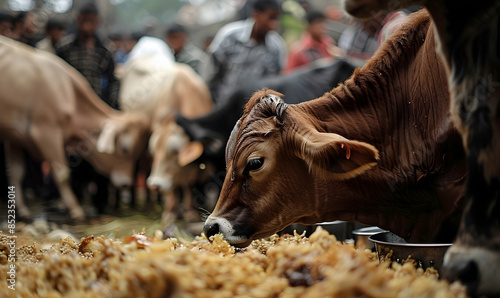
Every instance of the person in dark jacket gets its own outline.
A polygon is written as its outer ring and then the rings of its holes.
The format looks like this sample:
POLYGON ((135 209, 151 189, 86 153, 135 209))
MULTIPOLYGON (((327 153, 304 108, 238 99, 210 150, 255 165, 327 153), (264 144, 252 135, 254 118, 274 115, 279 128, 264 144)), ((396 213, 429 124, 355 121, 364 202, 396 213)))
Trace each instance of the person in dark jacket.
MULTIPOLYGON (((112 108, 118 109, 118 101, 119 81, 114 74, 115 68, 115 64, 113 55, 96 33, 100 21, 97 7, 94 3, 89 2, 81 6, 77 19, 77 33, 64 37, 60 45, 56 50, 57 55, 59 56, 80 72, 86 78, 97 95, 112 108)), ((86 161, 77 156, 68 156, 68 163, 72 169, 72 188, 78 198, 81 199, 83 195, 83 191, 88 182, 94 182, 96 187, 95 191, 92 195, 92 200, 98 212, 103 213, 107 204, 109 193, 109 179, 97 173, 93 167, 86 161)))
POLYGON ((90 2, 82 6, 77 17, 77 33, 66 36, 61 40, 61 44, 56 50, 57 55, 63 59, 79 71, 88 81, 93 89, 100 98, 113 108, 118 108, 118 99, 119 81, 114 74, 115 66, 113 55, 96 33, 97 28, 100 22, 97 7, 90 2))

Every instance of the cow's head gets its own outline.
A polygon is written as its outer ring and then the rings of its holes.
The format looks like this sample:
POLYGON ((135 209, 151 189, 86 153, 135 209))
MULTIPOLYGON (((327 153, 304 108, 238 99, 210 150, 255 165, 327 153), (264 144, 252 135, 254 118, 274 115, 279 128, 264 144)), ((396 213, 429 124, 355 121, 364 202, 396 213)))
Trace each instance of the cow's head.
POLYGON ((203 145, 197 141, 191 141, 189 137, 179 125, 178 126, 172 118, 166 120, 159 126, 154 129, 149 141, 149 149, 153 159, 152 168, 151 173, 147 180, 148 186, 153 189, 162 192, 170 191, 172 186, 176 183, 176 179, 189 179, 185 176, 196 176, 196 171, 203 171, 196 165, 192 163, 203 154, 203 145))
POLYGON ((88 157, 90 162, 101 172, 110 175, 111 181, 116 187, 130 186, 133 181, 133 172, 135 164, 140 155, 144 152, 149 134, 149 120, 142 114, 124 113, 115 118, 108 119, 103 123, 102 128, 97 139, 95 152, 88 157))
POLYGON ((313 190, 316 178, 340 181, 354 177, 366 171, 376 164, 378 152, 372 145, 347 139, 339 135, 331 133, 321 133, 306 120, 300 119, 300 108, 286 105, 281 98, 281 94, 268 90, 263 90, 254 94, 246 106, 244 114, 234 128, 226 148, 226 162, 227 172, 220 196, 214 211, 206 221, 204 231, 207 237, 220 232, 228 242, 238 246, 247 246, 252 240, 269 236, 295 222, 312 224, 322 221, 313 190))

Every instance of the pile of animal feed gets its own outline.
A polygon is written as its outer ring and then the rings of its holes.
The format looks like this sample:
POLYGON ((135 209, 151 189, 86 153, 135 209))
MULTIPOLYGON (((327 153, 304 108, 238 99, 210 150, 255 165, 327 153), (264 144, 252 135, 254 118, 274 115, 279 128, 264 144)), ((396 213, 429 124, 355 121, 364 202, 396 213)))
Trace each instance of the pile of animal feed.
POLYGON ((208 240, 201 235, 192 241, 186 242, 173 238, 163 240, 160 232, 154 238, 141 234, 136 234, 119 240, 107 238, 90 236, 77 243, 68 237, 46 249, 40 249, 36 243, 19 247, 12 252, 11 238, 0 232, 0 297, 250 297, 466 297, 465 288, 457 283, 450 284, 438 278, 436 270, 417 268, 411 261, 404 264, 385 262, 379 263, 376 254, 369 250, 357 249, 352 245, 341 242, 320 227, 309 237, 298 235, 273 236, 266 240, 256 240, 246 249, 236 249, 217 235, 208 240), (15 264, 14 287, 8 281, 11 264, 15 264), (8 257, 15 255, 15 263, 8 257))

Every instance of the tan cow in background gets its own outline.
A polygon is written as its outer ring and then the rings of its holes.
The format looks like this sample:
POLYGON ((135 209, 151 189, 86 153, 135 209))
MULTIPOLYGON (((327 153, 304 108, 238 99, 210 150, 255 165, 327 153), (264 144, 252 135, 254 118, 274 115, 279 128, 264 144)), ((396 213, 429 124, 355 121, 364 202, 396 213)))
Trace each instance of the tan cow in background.
POLYGON ((21 186, 21 181, 24 175, 22 148, 26 149, 35 159, 44 160, 48 162, 64 203, 68 209, 72 219, 83 220, 85 215, 70 187, 70 171, 66 159, 66 152, 80 155, 87 160, 102 174, 109 175, 113 184, 118 187, 130 185, 135 160, 144 149, 145 141, 149 133, 146 120, 140 115, 118 112, 107 106, 94 92, 81 74, 61 59, 51 54, 37 50, 7 38, 0 37, 0 66, 2 70, 2 78, 0 82, 0 109, 2 113, 0 120, 0 138, 6 142, 7 164, 10 184, 16 187, 16 209, 18 217, 30 218, 30 212, 24 201, 21 186))
MULTIPOLYGON (((149 117, 152 134, 149 141, 149 150, 153 159, 151 171, 147 183, 151 189, 165 194, 165 205, 163 219, 168 223, 172 223, 176 217, 176 209, 179 204, 179 197, 175 192, 182 189, 184 219, 193 220, 200 216, 193 210, 192 195, 192 188, 195 183, 204 179, 199 170, 198 166, 190 163, 202 154, 203 149, 200 144, 189 140, 175 122, 174 114, 178 113, 189 118, 201 116, 211 111, 213 104, 208 88, 202 79, 188 65, 172 62, 161 55, 149 55, 142 57, 137 57, 127 63, 123 69, 122 82, 120 93, 120 104, 123 110, 141 112, 149 117)), ((205 175, 207 180, 209 175, 205 175)))

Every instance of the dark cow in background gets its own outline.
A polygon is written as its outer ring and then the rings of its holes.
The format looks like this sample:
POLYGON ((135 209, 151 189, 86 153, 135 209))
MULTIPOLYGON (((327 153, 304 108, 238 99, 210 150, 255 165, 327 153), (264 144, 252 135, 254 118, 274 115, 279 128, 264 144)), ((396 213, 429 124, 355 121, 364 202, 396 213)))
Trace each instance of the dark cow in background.
POLYGON ((205 223, 204 231, 207 237, 221 232, 229 242, 238 246, 247 246, 252 240, 268 236, 295 222, 307 224, 336 220, 356 221, 390 230, 411 242, 449 241, 457 229, 460 213, 460 201, 464 194, 464 182, 467 166, 459 135, 452 122, 449 111, 449 96, 445 71, 437 54, 429 15, 424 11, 411 15, 406 24, 393 34, 364 67, 357 69, 351 78, 322 97, 296 105, 286 105, 278 92, 266 90, 256 93, 245 107, 245 111, 232 133, 226 149, 227 176, 216 207, 205 223))
POLYGON ((454 244, 447 252, 443 265, 450 270, 446 276, 450 279, 458 278, 467 286, 471 294, 500 294, 500 87, 500 0, 477 1, 473 2, 462 0, 455 1, 445 0, 406 0, 398 1, 376 0, 346 0, 345 9, 353 15, 360 18, 367 17, 379 10, 393 10, 415 5, 425 6, 432 17, 440 46, 439 50, 448 71, 451 94, 451 112, 466 148, 469 171, 466 186, 466 205, 459 232, 454 244))
MULTIPOLYGON (((203 201, 207 190, 212 193, 214 189, 218 192, 222 186, 225 173, 224 148, 232 129, 242 114, 244 106, 254 92, 264 87, 271 88, 285 94, 285 101, 290 104, 302 102, 322 95, 329 90, 352 75, 355 67, 344 60, 340 59, 334 62, 330 60, 318 60, 312 68, 297 71, 288 75, 259 80, 254 82, 249 82, 247 86, 242 86, 233 92, 229 98, 221 100, 222 104, 218 105, 213 112, 203 117, 192 119, 187 119, 181 115, 177 115, 177 122, 181 128, 177 137, 188 137, 192 141, 200 142, 204 147, 198 158, 190 159, 201 166, 200 173, 210 168, 214 169, 211 182, 200 185, 195 193, 198 201, 203 201)), ((210 210, 213 206, 205 206, 210 210)))

